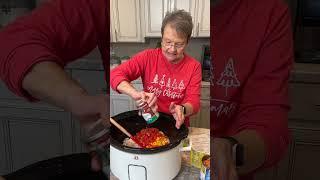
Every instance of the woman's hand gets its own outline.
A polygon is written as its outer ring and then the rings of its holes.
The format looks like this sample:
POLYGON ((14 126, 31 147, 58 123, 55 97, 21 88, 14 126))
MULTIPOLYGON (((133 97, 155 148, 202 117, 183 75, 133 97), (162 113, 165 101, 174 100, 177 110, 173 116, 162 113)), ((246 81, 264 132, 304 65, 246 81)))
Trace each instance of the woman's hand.
MULTIPOLYGON (((102 95, 93 96, 89 95, 81 95, 83 96, 73 97, 70 101, 70 106, 69 108, 74 117, 79 121, 81 127, 85 129, 89 126, 96 121, 101 118, 105 120, 104 122, 106 127, 110 127, 110 123, 109 118, 107 118, 108 114, 109 104, 108 96, 102 95)), ((90 152, 91 158, 92 156, 91 166, 93 170, 98 171, 101 169, 101 161, 99 157, 96 152, 90 152)), ((104 137, 106 140, 105 139, 106 146, 109 146, 109 134, 104 137)))
POLYGON ((173 102, 172 101, 169 107, 169 110, 170 112, 173 116, 176 121, 176 128, 179 129, 180 127, 184 122, 185 116, 184 117, 183 107, 180 105, 178 105, 173 102))
POLYGON ((146 101, 153 111, 153 112, 157 112, 158 110, 157 102, 157 98, 154 93, 150 93, 142 91, 135 93, 132 98, 136 101, 136 105, 138 106, 141 101, 142 99, 142 101, 146 101))
POLYGON ((213 170, 214 176, 212 177, 217 177, 217 179, 226 180, 238 180, 238 177, 236 169, 235 164, 232 158, 232 149, 231 145, 228 141, 228 140, 220 138, 215 138, 211 141, 213 141, 213 143, 211 143, 211 149, 213 149, 213 161, 211 161, 213 164, 213 170))

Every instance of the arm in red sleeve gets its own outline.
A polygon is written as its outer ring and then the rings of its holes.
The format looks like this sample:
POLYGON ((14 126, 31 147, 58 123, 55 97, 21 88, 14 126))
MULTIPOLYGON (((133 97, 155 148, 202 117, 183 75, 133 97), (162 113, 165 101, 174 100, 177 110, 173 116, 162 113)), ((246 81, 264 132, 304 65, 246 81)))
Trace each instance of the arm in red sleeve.
POLYGON ((190 103, 192 106, 192 108, 193 110, 191 115, 195 114, 199 111, 200 107, 200 100, 201 82, 202 78, 201 71, 201 67, 200 63, 197 63, 197 66, 194 67, 193 73, 191 77, 190 83, 187 88, 186 91, 185 97, 182 103, 182 104, 186 103, 190 103))
POLYGON ((120 65, 113 69, 110 73, 110 84, 112 89, 120 93, 117 89, 118 85, 123 81, 131 82, 132 81, 140 77, 143 73, 145 69, 146 62, 146 58, 148 55, 148 49, 137 54, 130 59, 125 63, 120 65))
POLYGON ((288 113, 289 109, 288 100, 288 81, 293 62, 293 46, 290 19, 288 9, 283 4, 277 6, 282 8, 275 8, 271 17, 270 25, 267 29, 263 43, 253 71, 250 77, 246 83, 242 92, 240 108, 235 121, 232 125, 231 130, 231 134, 236 134, 243 131, 250 130, 255 130, 257 133, 264 141, 266 153, 264 163, 262 167, 268 167, 277 163, 283 156, 289 143, 288 120, 288 113))
MULTIPOLYGON (((102 0, 81 0, 73 1, 55 0, 44 4, 26 16, 19 18, 13 23, 9 25, 0 32, 0 77, 6 84, 11 91, 18 95, 26 98, 29 100, 35 100, 32 96, 25 91, 22 86, 22 82, 25 76, 35 64, 44 61, 50 61, 54 62, 62 67, 68 63, 89 53, 97 44, 97 33, 98 29, 97 24, 99 24, 95 19, 97 14, 106 14, 100 12, 106 10, 107 3, 102 0)), ((102 16, 100 21, 104 21, 107 17, 102 16)))

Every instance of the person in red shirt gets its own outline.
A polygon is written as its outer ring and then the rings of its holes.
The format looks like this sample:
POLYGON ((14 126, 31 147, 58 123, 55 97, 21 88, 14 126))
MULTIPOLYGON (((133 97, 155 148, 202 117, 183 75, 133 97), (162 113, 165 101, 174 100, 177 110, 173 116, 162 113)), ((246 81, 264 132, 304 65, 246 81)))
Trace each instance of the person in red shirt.
MULTIPOLYGON (((60 107, 76 116, 82 126, 89 124, 98 119, 107 117, 109 112, 109 105, 108 96, 104 95, 93 96, 88 94, 84 88, 77 82, 71 78, 63 69, 65 65, 87 54, 96 47, 99 48, 105 67, 107 78, 109 77, 109 52, 108 48, 109 40, 109 2, 104 0, 52 0, 44 4, 27 15, 17 19, 12 23, 2 29, 0 33, 0 78, 13 93, 24 98, 30 102, 43 101, 60 107)), ((97 170, 100 168, 97 158, 97 156, 93 156, 92 167, 97 170)), ((108 88, 109 81, 106 82, 108 88)))
POLYGON ((211 134, 212 138, 211 145, 213 157, 212 164, 213 170, 218 179, 231 180, 252 180, 255 172, 268 167, 274 166, 284 155, 289 144, 288 117, 289 106, 288 99, 288 85, 289 77, 293 64, 293 44, 290 15, 287 5, 281 0, 262 1, 258 0, 222 0, 213 2, 211 9, 211 27, 212 34, 211 38, 213 59, 213 77, 211 83, 211 134), (240 160, 241 156, 232 156, 233 148, 237 145, 243 145, 243 164, 236 167, 234 161, 240 160))
MULTIPOLYGON (((176 127, 179 128, 184 122, 186 117, 196 113, 199 109, 200 100, 201 76, 201 66, 199 62, 188 55, 184 52, 192 33, 193 24, 191 15, 183 10, 177 10, 167 14, 162 23, 161 31, 162 37, 161 48, 145 50, 135 55, 128 61, 112 70, 110 74, 110 84, 113 89, 121 93, 127 94, 137 102, 141 99, 146 100, 153 110, 172 114, 176 121, 176 127), (143 84, 143 91, 136 90, 129 82, 141 77, 143 84)), ((188 118, 186 118, 186 124, 188 125, 188 118)))

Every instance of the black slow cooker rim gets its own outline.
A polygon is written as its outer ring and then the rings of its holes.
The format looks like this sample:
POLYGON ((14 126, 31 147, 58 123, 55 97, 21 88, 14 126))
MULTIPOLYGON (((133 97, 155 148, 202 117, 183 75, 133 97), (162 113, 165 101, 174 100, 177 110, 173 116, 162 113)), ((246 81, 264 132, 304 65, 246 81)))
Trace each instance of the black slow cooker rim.
POLYGON ((176 147, 181 143, 181 141, 167 145, 161 147, 155 148, 151 148, 145 149, 129 147, 122 145, 118 145, 121 144, 117 142, 112 139, 111 140, 110 145, 117 149, 121 151, 123 151, 135 154, 153 154, 162 152, 167 151, 176 147))
MULTIPOLYGON (((188 134, 188 129, 185 124, 182 124, 180 128, 180 132, 181 131, 184 133, 181 139, 177 141, 173 142, 170 142, 170 144, 160 147, 154 148, 143 149, 139 148, 135 148, 126 146, 112 138, 112 136, 110 136, 110 145, 119 150, 135 154, 152 154, 167 151, 176 147, 180 144, 183 139, 187 138, 188 134)), ((129 111, 121 113, 112 117, 112 118, 116 120, 124 114, 127 114, 134 113, 138 114, 138 110, 132 110, 134 111, 129 111)), ((160 116, 164 117, 173 121, 175 121, 173 117, 172 116, 165 113, 159 112, 160 116)))

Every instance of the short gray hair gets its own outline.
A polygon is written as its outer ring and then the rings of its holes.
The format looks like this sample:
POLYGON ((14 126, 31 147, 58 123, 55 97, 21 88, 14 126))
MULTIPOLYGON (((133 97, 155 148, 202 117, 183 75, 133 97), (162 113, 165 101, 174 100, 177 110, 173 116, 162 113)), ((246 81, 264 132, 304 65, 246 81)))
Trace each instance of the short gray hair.
POLYGON ((169 24, 176 29, 177 33, 180 35, 182 35, 187 38, 187 42, 190 38, 192 33, 193 26, 192 17, 190 13, 185 11, 186 10, 175 10, 171 12, 167 12, 165 17, 162 22, 161 33, 162 37, 163 35, 165 26, 169 24))

